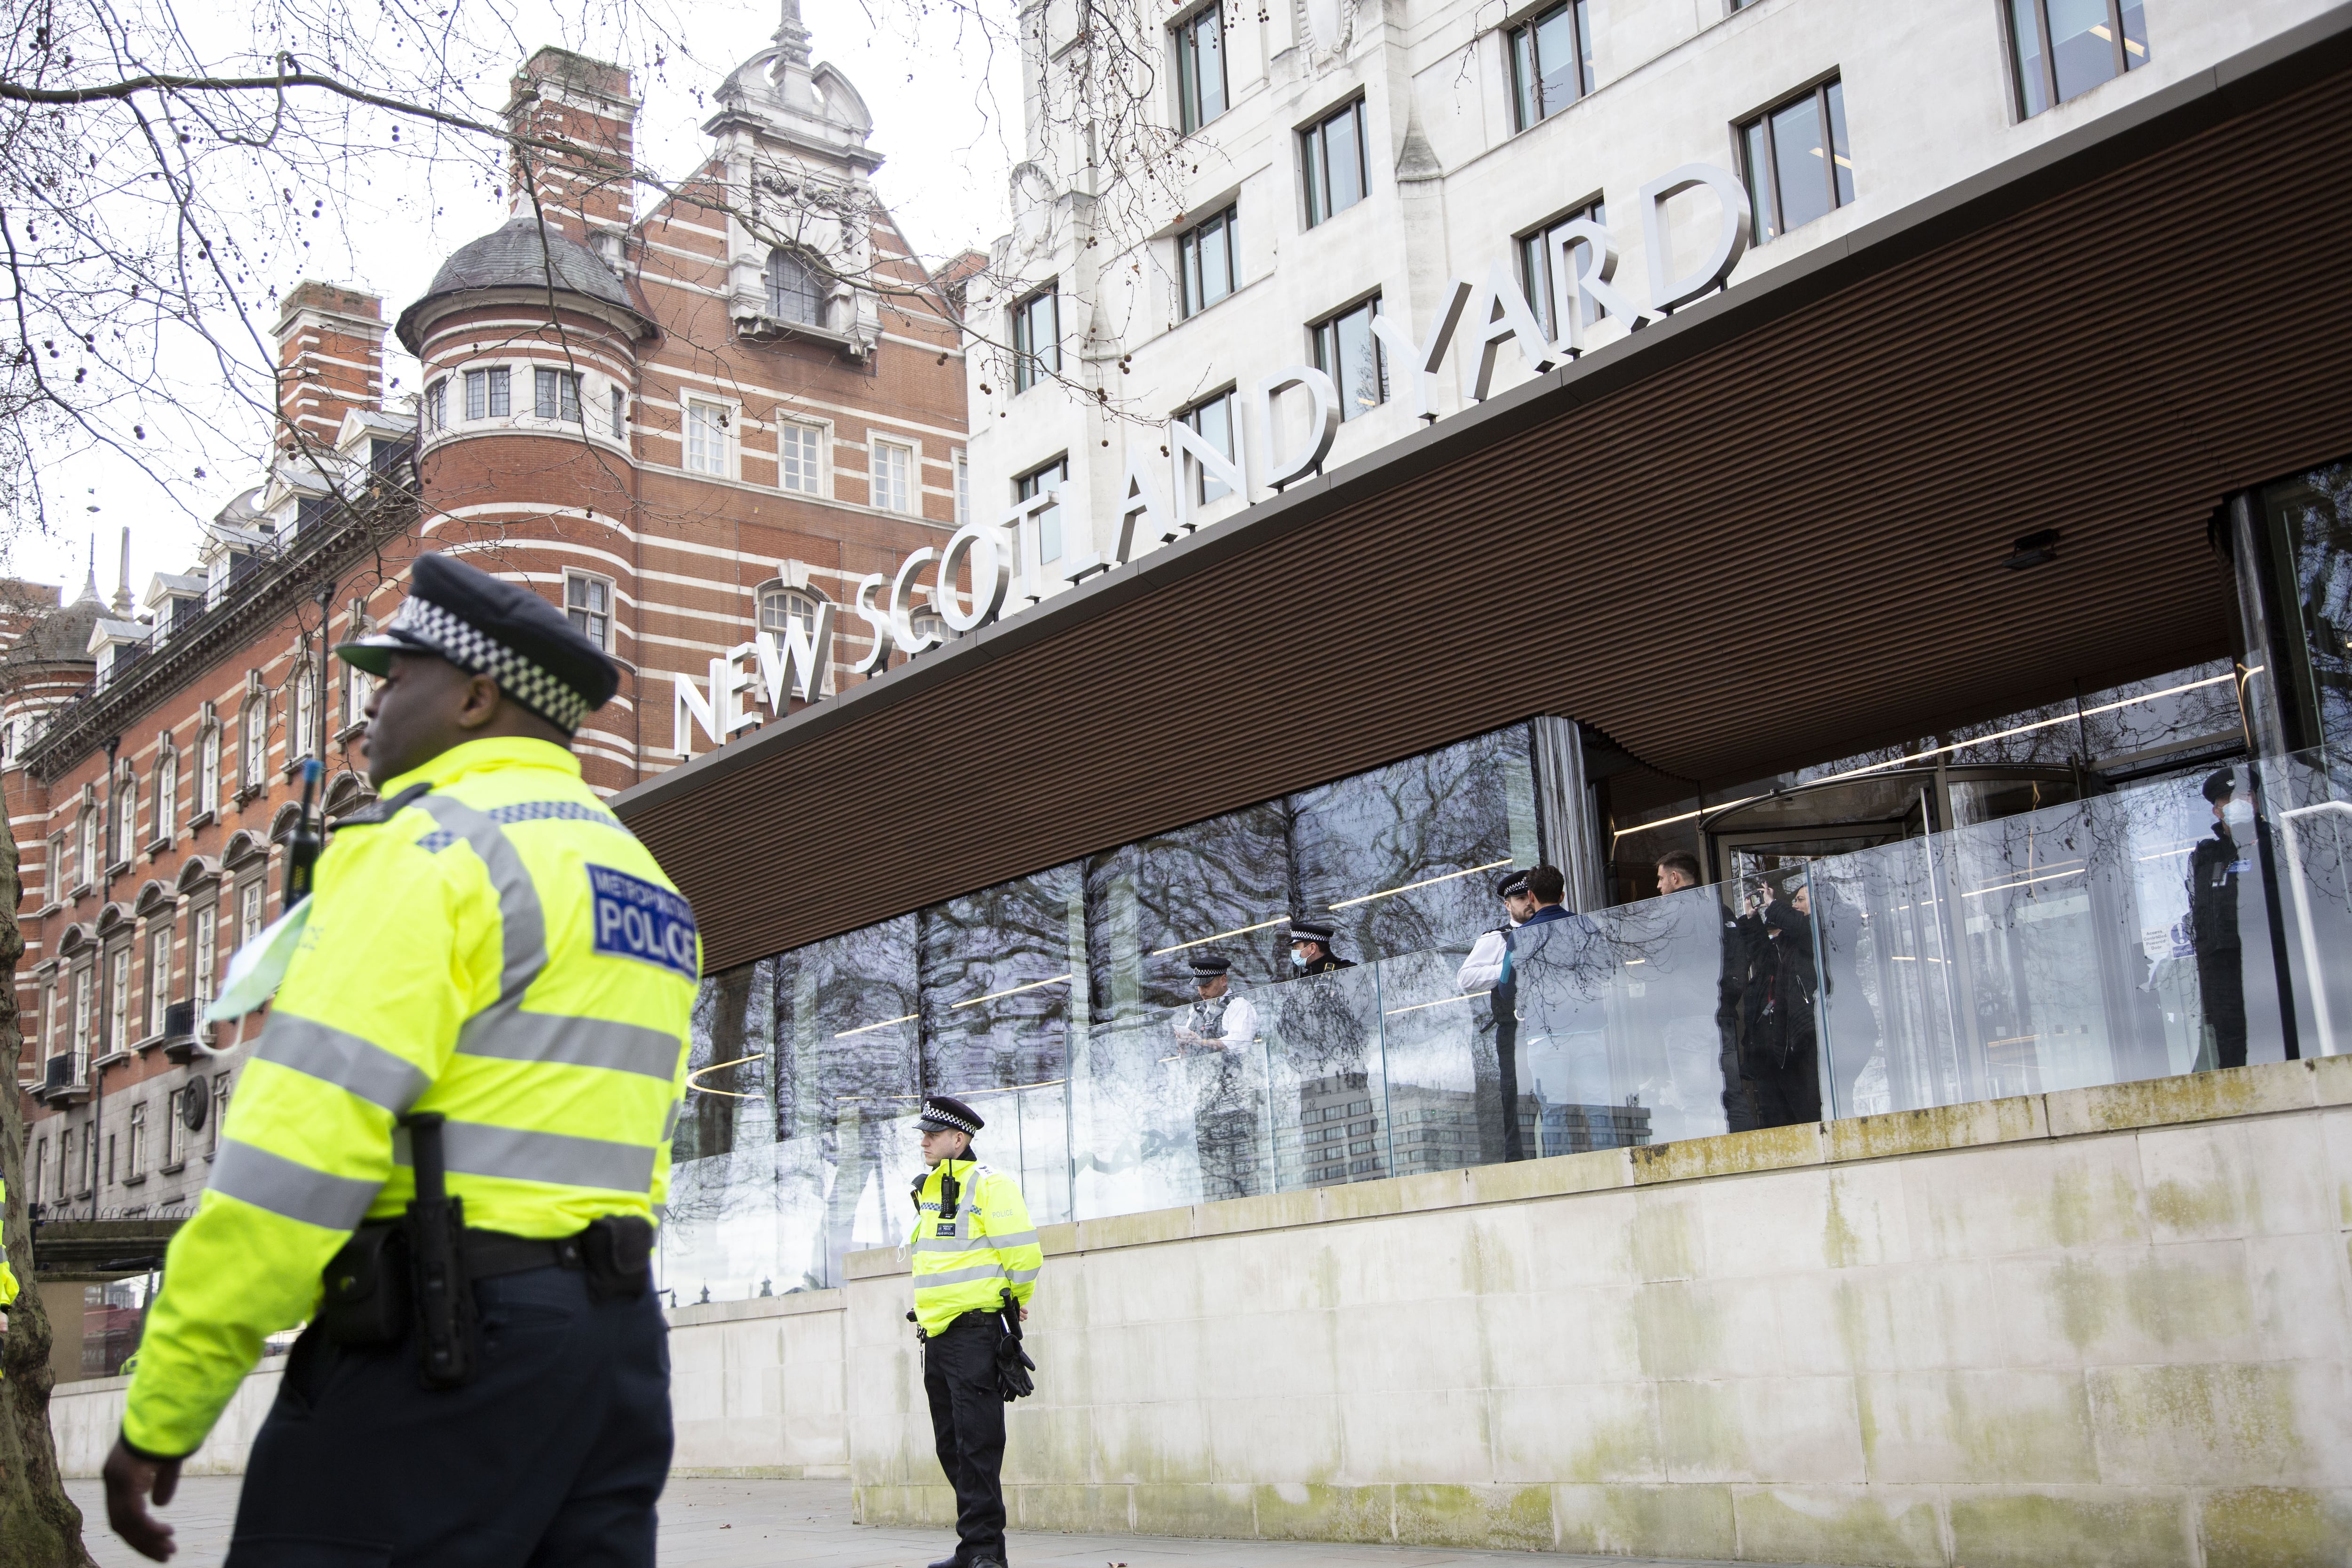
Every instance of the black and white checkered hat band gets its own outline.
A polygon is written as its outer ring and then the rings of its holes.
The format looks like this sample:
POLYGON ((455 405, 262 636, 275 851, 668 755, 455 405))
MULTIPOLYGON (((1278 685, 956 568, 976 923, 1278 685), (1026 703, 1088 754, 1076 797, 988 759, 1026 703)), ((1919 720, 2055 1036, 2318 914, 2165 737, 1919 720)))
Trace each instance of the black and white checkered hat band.
POLYGON ((927 1103, 921 1120, 943 1124, 948 1127, 975 1135, 980 1129, 963 1118, 935 1105, 927 1103))
POLYGON ((593 710, 591 704, 574 689, 467 621, 411 593, 388 623, 386 631, 405 633, 432 646, 451 662, 469 671, 489 675, 507 694, 567 731, 576 731, 593 710))

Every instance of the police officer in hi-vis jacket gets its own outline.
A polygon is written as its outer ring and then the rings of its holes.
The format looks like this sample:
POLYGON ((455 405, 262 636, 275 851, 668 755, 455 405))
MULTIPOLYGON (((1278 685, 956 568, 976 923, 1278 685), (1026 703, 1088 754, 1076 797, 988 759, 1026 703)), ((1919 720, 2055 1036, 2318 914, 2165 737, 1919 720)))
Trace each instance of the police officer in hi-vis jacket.
POLYGON ((649 1252, 668 1185, 669 1137, 686 1086, 686 1037, 699 970, 692 914, 649 853, 583 782, 570 737, 617 689, 617 670, 556 608, 530 590, 430 553, 413 563, 410 595, 383 630, 336 650, 381 681, 367 704, 366 763, 381 801, 342 820, 289 921, 307 913, 264 1031, 227 1110, 209 1188, 172 1244, 105 1480, 110 1522, 134 1549, 160 1561, 173 1548, 146 1504, 170 1502, 182 1460, 202 1443, 272 1334, 309 1319, 251 1451, 227 1560, 236 1568, 341 1563, 450 1568, 654 1563, 655 1509, 672 1453, 666 1327, 650 1281, 649 1252))

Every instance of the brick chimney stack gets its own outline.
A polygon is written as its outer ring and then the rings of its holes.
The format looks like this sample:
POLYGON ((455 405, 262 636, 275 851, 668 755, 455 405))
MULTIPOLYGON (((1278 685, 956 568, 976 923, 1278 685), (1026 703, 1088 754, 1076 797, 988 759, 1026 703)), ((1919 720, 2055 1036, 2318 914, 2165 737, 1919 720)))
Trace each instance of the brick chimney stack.
POLYGON ((513 143, 509 157, 509 216, 532 216, 531 192, 551 226, 613 260, 633 223, 634 130, 640 101, 631 95, 631 76, 625 69, 557 47, 537 49, 514 79, 506 115, 509 129, 532 144, 513 143))
MULTIPOLYGON (((380 298, 352 288, 305 279, 285 296, 275 332, 278 347, 278 401, 286 424, 320 446, 331 446, 346 413, 352 409, 378 410, 383 394, 383 340, 385 328, 380 298)), ((292 436, 281 429, 280 445, 291 447, 292 436)))

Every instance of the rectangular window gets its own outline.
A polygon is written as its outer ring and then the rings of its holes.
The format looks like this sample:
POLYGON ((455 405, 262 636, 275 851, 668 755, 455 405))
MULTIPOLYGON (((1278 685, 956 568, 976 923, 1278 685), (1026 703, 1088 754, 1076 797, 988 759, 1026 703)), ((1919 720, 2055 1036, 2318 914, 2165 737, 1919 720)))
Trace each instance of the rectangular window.
POLYGON ((1743 124, 1739 129, 1745 176, 1753 209, 1753 240, 1762 245, 1854 199, 1853 166, 1846 136, 1841 81, 1834 78, 1743 124))
POLYGON ((217 952, 216 934, 217 910, 215 905, 207 904, 194 911, 193 921, 191 972, 191 998, 198 1017, 198 1028, 202 1028, 202 1015, 213 998, 217 952))
POLYGON ((882 510, 903 512, 915 510, 911 478, 914 468, 914 449, 902 444, 877 439, 869 444, 870 505, 882 510))
POLYGON ((163 1166, 166 1170, 179 1167, 184 1161, 186 1150, 186 1130, 183 1112, 184 1089, 170 1091, 164 1103, 164 1134, 163 1166))
POLYGON ((966 453, 960 449, 952 453, 955 521, 960 525, 969 521, 969 471, 966 453))
POLYGON ((1229 296, 1235 287, 1238 271, 1235 207, 1229 207, 1179 237, 1180 315, 1185 319, 1229 296))
POLYGON ((716 405, 690 401, 686 404, 686 466, 688 470, 722 476, 729 472, 726 439, 728 421, 727 411, 716 405))
POLYGON ((251 942, 263 930, 266 890, 263 880, 257 879, 245 882, 239 889, 239 919, 238 938, 239 945, 251 942))
POLYGON ((611 433, 615 440, 626 440, 625 408, 625 394, 616 386, 610 391, 611 418, 611 433))
POLYGON ((306 667, 297 668, 293 676, 294 698, 287 762, 289 766, 311 756, 314 751, 314 732, 317 703, 313 671, 306 667))
POLYGON ((814 495, 822 493, 821 450, 822 427, 786 419, 778 422, 779 482, 781 489, 814 495))
POLYGON ((143 1100, 132 1104, 128 1116, 127 1161, 125 1174, 131 1177, 141 1177, 145 1173, 147 1149, 147 1103, 143 1100))
POLYGON ((539 417, 577 423, 581 422, 580 375, 576 373, 539 367, 534 372, 534 413, 539 417))
POLYGON ((1517 130, 1523 131, 1557 113, 1595 89, 1590 0, 1564 0, 1522 26, 1510 29, 1509 41, 1517 130))
POLYGON ((1558 319, 1563 289, 1573 280, 1563 273, 1559 233, 1570 222, 1583 220, 1606 227, 1605 204, 1596 201, 1517 238, 1518 263, 1524 294, 1548 337, 1555 341, 1568 335, 1568 323, 1558 319))
POLYGON ((1013 309, 1014 371, 1015 393, 1024 391, 1048 375, 1059 374, 1061 368, 1056 285, 1051 284, 1021 300, 1013 309))
POLYGON ((225 1071, 216 1076, 212 1082, 213 1113, 207 1123, 210 1132, 210 1151, 216 1155, 219 1145, 220 1128, 229 1106, 233 1084, 231 1073, 225 1071))
POLYGON ((221 734, 217 721, 206 724, 200 739, 200 756, 196 796, 196 808, 199 814, 212 814, 218 810, 221 753, 221 734))
POLYGON ((1222 6, 1213 4, 1174 26, 1181 132, 1188 135, 1223 113, 1227 106, 1226 78, 1223 59, 1222 6))
MULTIPOLYGON (((1057 494, 1067 480, 1068 462, 1065 458, 1022 477, 1016 482, 1017 500, 1025 500, 1045 493, 1057 494)), ((1041 510, 1037 515, 1040 559, 1043 563, 1057 561, 1063 554, 1062 528, 1058 504, 1041 510)))
POLYGON ((165 1009, 169 1002, 173 934, 170 925, 166 924, 150 934, 147 984, 147 1016, 144 1034, 148 1038, 163 1034, 165 1009))
POLYGON ((129 1026, 131 1015, 131 954, 127 947, 117 947, 110 956, 108 984, 109 989, 107 1026, 105 1045, 109 1054, 128 1050, 130 1043, 129 1026))
POLYGON ((446 420, 446 378, 443 377, 429 383, 425 393, 423 416, 425 430, 431 432, 444 429, 446 420))
POLYGON ((2147 63, 2150 58, 2144 5, 2137 0, 2009 0, 2013 67, 2021 115, 2029 118, 2147 63))
POLYGON ((610 585, 604 580, 579 574, 567 574, 565 586, 567 616, 575 628, 597 647, 609 651, 610 585))
POLYGON ((1344 423, 1387 401, 1388 389, 1383 352, 1370 327, 1380 311, 1380 300, 1377 296, 1312 327, 1315 366, 1331 377, 1339 392, 1340 417, 1344 423))
POLYGON ((168 845, 176 836, 179 766, 176 752, 165 750, 160 753, 155 775, 154 800, 155 837, 158 842, 168 845))
POLYGON ((70 1184, 69 1176, 72 1171, 75 1144, 73 1131, 70 1128, 60 1130, 58 1143, 59 1151, 57 1168, 56 1201, 62 1203, 68 1198, 70 1184))
POLYGON ((1369 180, 1363 99, 1358 99, 1301 133, 1302 157, 1306 172, 1307 222, 1311 227, 1360 203, 1367 194, 1369 180))
POLYGON ((95 808, 85 810, 81 821, 81 846, 78 868, 82 885, 94 884, 100 876, 102 848, 102 819, 95 808))
POLYGON ((46 892, 49 902, 60 901, 70 884, 68 854, 68 838, 63 834, 55 834, 48 838, 45 868, 46 892))
POLYGON ((467 419, 476 420, 487 417, 504 417, 510 414, 510 371, 504 366, 484 369, 469 370, 465 373, 467 419))
MULTIPOLYGON (((1235 395, 1231 390, 1188 409, 1181 416, 1183 421, 1228 458, 1233 457, 1235 395)), ((1196 500, 1202 503, 1213 501, 1232 493, 1226 485, 1196 469, 1192 477, 1196 500)))
POLYGON ((47 1169, 47 1140, 44 1138, 36 1141, 30 1163, 28 1194, 31 1201, 37 1203, 41 1201, 45 1193, 47 1169))

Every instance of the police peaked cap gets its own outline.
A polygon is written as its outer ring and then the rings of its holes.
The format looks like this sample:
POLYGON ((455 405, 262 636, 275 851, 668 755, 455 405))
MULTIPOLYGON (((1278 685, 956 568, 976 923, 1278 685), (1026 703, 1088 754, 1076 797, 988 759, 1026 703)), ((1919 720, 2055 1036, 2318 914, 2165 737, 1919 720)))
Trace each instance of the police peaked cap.
POLYGON ((527 587, 504 581, 437 552, 420 555, 412 564, 409 594, 387 624, 375 633, 339 645, 335 651, 350 664, 374 676, 385 676, 394 651, 438 656, 467 672, 489 675, 504 694, 568 733, 576 731, 586 717, 614 696, 620 673, 606 655, 572 626, 563 612, 527 587))
POLYGON ((1191 958, 1187 963, 1197 982, 1204 982, 1227 973, 1233 964, 1230 957, 1211 953, 1191 958))
POLYGON ((1289 940, 1293 942, 1314 942, 1328 947, 1332 943, 1337 930, 1331 925, 1292 919, 1288 923, 1290 933, 1289 940))
POLYGON ((961 1100, 943 1095, 927 1097, 919 1126, 924 1131, 957 1131, 973 1136, 985 1126, 984 1121, 961 1100))
POLYGON ((2232 770, 2225 767, 2210 775, 2202 784, 2202 794, 2209 802, 2217 804, 2230 799, 2234 794, 2236 785, 2232 770))
POLYGON ((1495 895, 1499 899, 1506 899, 1527 892, 1528 869, 1522 868, 1509 871, 1498 878, 1494 885, 1495 895))

